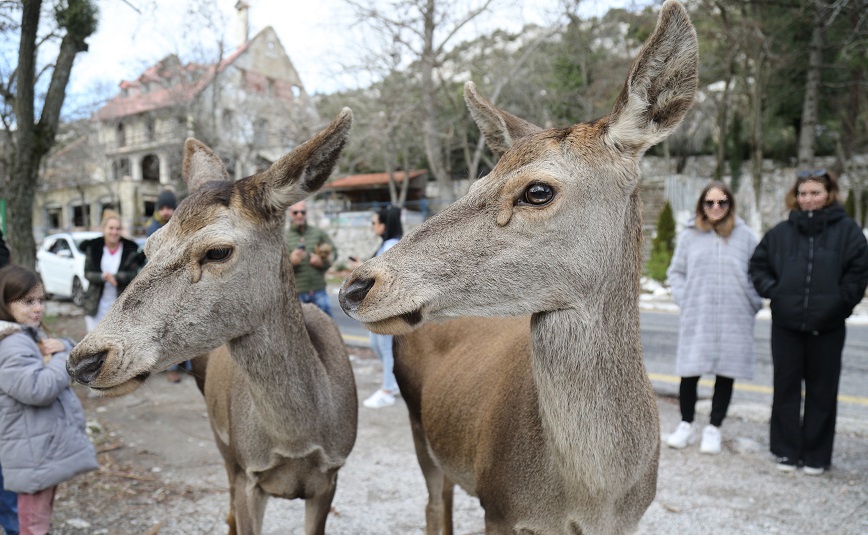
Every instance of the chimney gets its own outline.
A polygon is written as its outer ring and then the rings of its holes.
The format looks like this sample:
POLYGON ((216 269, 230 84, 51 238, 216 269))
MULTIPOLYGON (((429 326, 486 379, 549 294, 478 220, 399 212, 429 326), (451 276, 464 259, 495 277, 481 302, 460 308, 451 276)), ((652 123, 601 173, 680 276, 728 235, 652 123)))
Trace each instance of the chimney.
POLYGON ((248 41, 249 35, 249 19, 248 14, 249 4, 243 0, 239 0, 234 7, 237 11, 236 29, 239 42, 239 47, 248 41))

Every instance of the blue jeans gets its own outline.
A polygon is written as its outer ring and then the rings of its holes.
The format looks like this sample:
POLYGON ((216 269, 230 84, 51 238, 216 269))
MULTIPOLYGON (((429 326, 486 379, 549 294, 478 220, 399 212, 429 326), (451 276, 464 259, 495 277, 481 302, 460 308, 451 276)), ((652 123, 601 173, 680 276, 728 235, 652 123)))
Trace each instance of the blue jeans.
POLYGON ((6 535, 19 535, 19 525, 17 509, 17 494, 13 492, 4 490, 2 471, 0 471, 0 525, 5 531, 6 535))
POLYGON ((398 392, 399 388, 393 372, 394 364, 394 359, 392 347, 393 335, 384 335, 376 334, 371 332, 369 335, 370 342, 373 349, 383 364, 383 374, 382 389, 394 393, 398 392))
POLYGON ((328 295, 325 289, 308 292, 302 292, 298 293, 299 300, 303 303, 312 303, 322 310, 332 318, 332 314, 328 295))

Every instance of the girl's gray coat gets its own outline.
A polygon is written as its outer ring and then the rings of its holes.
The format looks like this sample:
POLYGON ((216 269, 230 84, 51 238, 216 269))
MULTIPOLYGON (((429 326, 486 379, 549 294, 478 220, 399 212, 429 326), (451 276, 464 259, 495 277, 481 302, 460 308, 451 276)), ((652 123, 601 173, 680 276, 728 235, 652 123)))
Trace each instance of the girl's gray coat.
POLYGON ((748 276, 748 262, 758 242, 752 231, 740 218, 736 218, 736 223, 728 240, 713 231, 701 231, 692 220, 679 237, 667 275, 673 297, 681 310, 679 343, 677 353, 676 372, 681 378, 711 374, 733 378, 751 380, 754 374, 755 363, 754 336, 755 314, 763 305, 748 276))
POLYGON ((0 321, 0 463, 6 490, 22 493, 34 493, 70 479, 77 474, 98 468, 95 450, 85 431, 85 421, 81 404, 70 386, 70 380, 66 370, 66 358, 73 345, 67 341, 65 351, 54 354, 46 365, 34 339, 34 331, 11 322, 0 321))

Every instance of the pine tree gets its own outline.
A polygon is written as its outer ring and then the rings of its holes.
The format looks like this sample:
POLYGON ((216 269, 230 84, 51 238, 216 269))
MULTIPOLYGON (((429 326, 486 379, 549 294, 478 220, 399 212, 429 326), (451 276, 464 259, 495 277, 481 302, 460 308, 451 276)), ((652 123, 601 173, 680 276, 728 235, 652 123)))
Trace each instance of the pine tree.
POLYGON ((652 242, 652 247, 651 254, 646 269, 648 276, 658 281, 663 282, 666 278, 666 273, 672 258, 674 252, 675 234, 675 223, 671 207, 668 201, 665 204, 658 217, 656 234, 652 242))

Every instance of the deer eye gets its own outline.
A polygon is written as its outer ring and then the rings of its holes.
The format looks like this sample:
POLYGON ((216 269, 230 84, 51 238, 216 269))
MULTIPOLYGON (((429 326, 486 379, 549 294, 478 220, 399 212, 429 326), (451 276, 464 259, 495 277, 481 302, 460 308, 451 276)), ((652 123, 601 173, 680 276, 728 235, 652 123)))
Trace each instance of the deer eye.
POLYGON ((233 252, 233 248, 214 248, 207 251, 203 259, 204 262, 220 262, 225 260, 229 258, 233 252))
POLYGON ((547 184, 541 183, 533 183, 528 185, 519 200, 519 204, 537 206, 542 206, 549 203, 555 197, 555 192, 553 188, 547 184))

